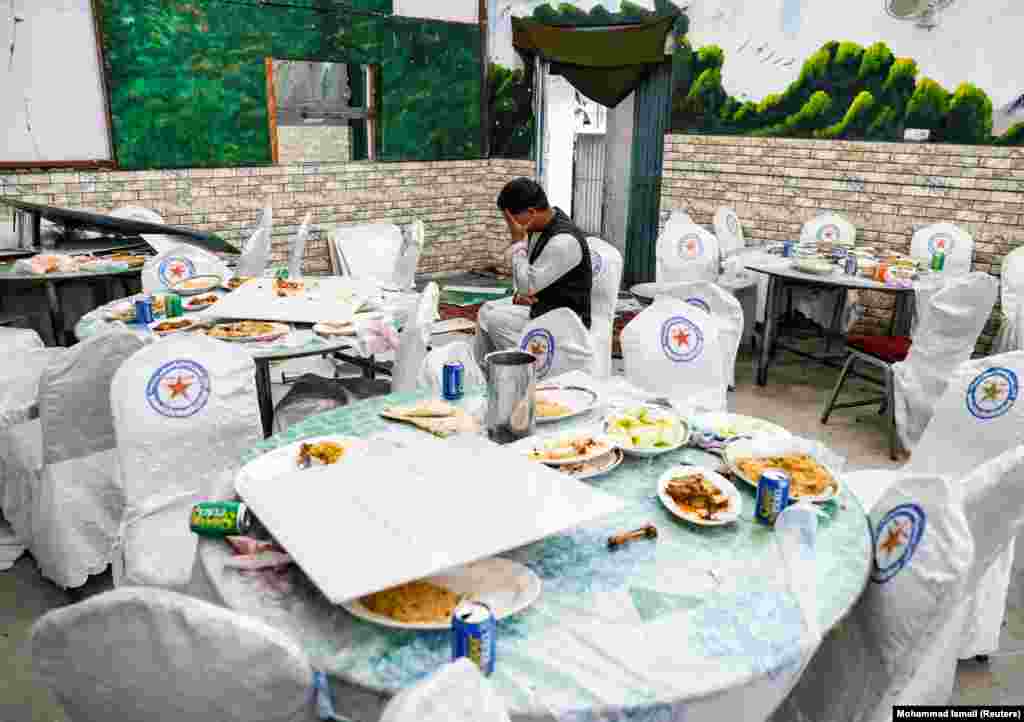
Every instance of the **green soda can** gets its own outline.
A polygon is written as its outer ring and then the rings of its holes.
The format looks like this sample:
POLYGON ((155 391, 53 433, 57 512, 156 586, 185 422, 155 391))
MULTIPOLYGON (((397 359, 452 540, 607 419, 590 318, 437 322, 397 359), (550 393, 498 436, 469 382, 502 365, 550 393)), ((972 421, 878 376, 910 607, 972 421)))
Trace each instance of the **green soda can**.
POLYGON ((243 535, 248 535, 253 527, 252 516, 247 507, 244 503, 235 501, 220 501, 216 502, 201 502, 194 505, 192 509, 190 521, 190 530, 201 536, 216 537, 243 535))
POLYGON ((279 267, 276 271, 276 277, 283 280, 287 280, 289 276, 288 267, 279 267))
POLYGON ((165 313, 167 318, 174 318, 184 316, 184 311, 181 297, 175 294, 172 294, 165 297, 165 313))
POLYGON ((932 253, 930 268, 934 271, 942 271, 944 267, 945 257, 945 253, 940 250, 932 253))

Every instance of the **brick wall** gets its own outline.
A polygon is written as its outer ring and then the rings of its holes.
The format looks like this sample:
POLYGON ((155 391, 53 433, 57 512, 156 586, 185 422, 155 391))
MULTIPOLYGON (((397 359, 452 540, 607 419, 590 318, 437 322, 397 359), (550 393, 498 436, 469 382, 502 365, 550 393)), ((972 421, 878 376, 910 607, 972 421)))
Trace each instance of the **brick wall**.
MULTIPOLYGON (((36 203, 106 212, 127 205, 143 206, 159 212, 167 224, 187 226, 218 234, 236 244, 247 236, 267 201, 274 207, 274 262, 286 260, 288 238, 294 235, 305 213, 312 211, 317 230, 306 245, 305 271, 326 272, 329 268, 327 240, 337 224, 425 221, 427 247, 418 268, 422 273, 479 268, 495 263, 507 235, 494 201, 503 184, 517 175, 533 175, 533 165, 530 161, 468 160, 462 161, 391 163, 346 162, 310 162, 255 168, 124 171, 10 171, 0 177, 0 194, 36 203)), ((0 228, 10 228, 10 208, 0 205, 0 228)))
MULTIPOLYGON (((661 210, 684 209, 700 224, 711 225, 715 211, 724 204, 733 207, 741 218, 747 238, 777 240, 798 238, 803 223, 821 212, 834 211, 848 218, 857 228, 857 244, 908 252, 913 231, 935 222, 953 222, 973 235, 975 242, 974 269, 998 275, 1003 256, 1024 242, 1024 148, 776 139, 718 136, 666 135, 661 210)), ((891 315, 892 296, 884 293, 864 294, 868 311, 858 330, 870 333, 881 332, 891 315)), ((997 329, 998 309, 984 332, 979 348, 985 349, 997 329)))

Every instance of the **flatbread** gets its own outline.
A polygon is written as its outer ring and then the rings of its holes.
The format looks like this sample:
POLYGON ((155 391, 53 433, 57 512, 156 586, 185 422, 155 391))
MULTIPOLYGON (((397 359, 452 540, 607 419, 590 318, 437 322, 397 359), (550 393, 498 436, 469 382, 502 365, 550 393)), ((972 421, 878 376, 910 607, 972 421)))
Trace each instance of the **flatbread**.
POLYGON ((411 406, 401 407, 392 407, 384 410, 398 416, 414 418, 429 417, 447 417, 455 415, 459 409, 444 401, 435 399, 433 400, 423 401, 411 406))
POLYGON ((464 411, 441 401, 430 401, 408 407, 394 407, 382 410, 381 414, 384 418, 408 423, 442 438, 458 433, 479 431, 479 425, 476 419, 464 411), (418 412, 420 415, 412 415, 406 412, 418 412), (426 415, 431 412, 436 415, 426 415))

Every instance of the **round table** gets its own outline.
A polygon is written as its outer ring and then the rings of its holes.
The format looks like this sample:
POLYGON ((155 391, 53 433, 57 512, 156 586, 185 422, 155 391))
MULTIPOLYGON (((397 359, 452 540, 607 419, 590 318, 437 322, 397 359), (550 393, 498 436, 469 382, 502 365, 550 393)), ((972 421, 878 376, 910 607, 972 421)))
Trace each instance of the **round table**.
MULTIPOLYGON (((794 599, 778 592, 779 565, 775 563, 771 530, 752 521, 754 493, 739 482, 744 506, 740 522, 722 527, 694 527, 671 516, 655 496, 655 481, 669 466, 707 458, 703 452, 685 448, 650 460, 628 457, 615 471, 587 482, 626 501, 624 510, 500 555, 527 565, 543 580, 542 596, 524 612, 498 622, 497 667, 491 678, 514 720, 663 720, 702 718, 711 710, 729 720, 745 705, 778 704, 780 692, 770 688, 776 678, 799 669, 795 639, 800 618, 794 599), (609 536, 649 522, 658 528, 657 540, 639 540, 611 553, 605 544, 609 536), (666 679, 644 679, 636 670, 649 653, 665 664, 666 679)), ((200 539, 200 559, 210 583, 226 605, 284 630, 304 646, 313 664, 333 675, 340 713, 365 722, 376 720, 387 697, 430 674, 451 658, 449 633, 393 630, 363 621, 330 604, 294 565, 288 572, 291 589, 274 588, 258 578, 223 567, 231 552, 223 541, 200 539)), ((849 612, 866 585, 872 557, 871 536, 863 508, 848 491, 835 503, 826 505, 817 540, 818 620, 824 633, 849 612)), ((244 460, 303 438, 328 434, 387 437, 396 427, 378 415, 384 407, 426 398, 418 392, 372 399, 314 416, 250 450, 244 460)), ((324 543, 335 545, 340 565, 373 563, 373 553, 339 529, 324 529, 324 543)), ((600 409, 589 416, 542 429, 545 433, 594 424, 605 411, 600 409)), ((473 513, 500 513, 500 500, 474 500, 473 513)), ((460 404, 473 410, 484 390, 470 388, 460 404)))

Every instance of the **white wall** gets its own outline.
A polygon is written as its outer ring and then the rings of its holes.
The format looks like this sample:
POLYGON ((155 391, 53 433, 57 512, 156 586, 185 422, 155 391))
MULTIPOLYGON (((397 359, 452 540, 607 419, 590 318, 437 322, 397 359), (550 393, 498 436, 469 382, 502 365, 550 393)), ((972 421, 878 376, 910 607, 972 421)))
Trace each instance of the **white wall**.
POLYGON ((479 22, 478 0, 394 0, 393 7, 394 14, 400 16, 458 22, 475 23, 479 22))
POLYGON ((605 183, 604 238, 625 255, 626 227, 628 211, 629 187, 631 166, 632 141, 634 122, 634 103, 635 93, 632 93, 613 109, 609 109, 607 117, 605 183))

